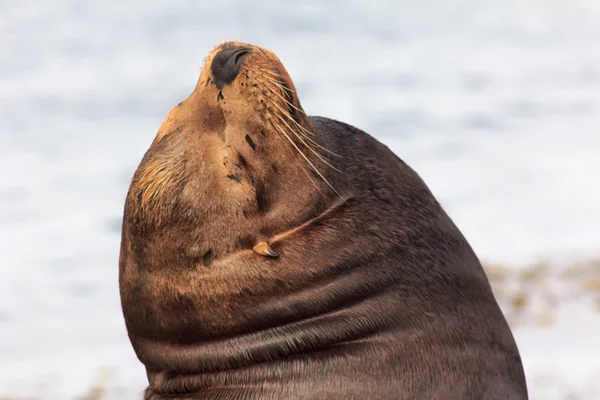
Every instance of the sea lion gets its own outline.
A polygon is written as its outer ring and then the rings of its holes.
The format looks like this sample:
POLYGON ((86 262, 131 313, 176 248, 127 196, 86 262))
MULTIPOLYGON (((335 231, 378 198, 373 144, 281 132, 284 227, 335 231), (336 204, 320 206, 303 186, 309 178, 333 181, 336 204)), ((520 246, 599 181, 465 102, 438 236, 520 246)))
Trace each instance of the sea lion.
POLYGON ((169 113, 133 177, 124 208, 119 280, 123 313, 133 349, 146 368, 149 382, 144 399, 527 399, 526 383, 518 349, 475 253, 417 174, 386 147, 357 128, 327 118, 309 117, 304 113, 291 78, 278 58, 265 48, 229 41, 215 48, 206 60, 193 93, 169 113))

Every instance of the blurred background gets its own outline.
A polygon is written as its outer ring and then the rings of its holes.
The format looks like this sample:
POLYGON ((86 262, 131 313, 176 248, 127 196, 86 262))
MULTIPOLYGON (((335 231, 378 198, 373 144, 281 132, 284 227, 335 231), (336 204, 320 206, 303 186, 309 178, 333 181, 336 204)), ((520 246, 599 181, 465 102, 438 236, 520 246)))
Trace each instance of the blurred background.
POLYGON ((0 400, 110 400, 139 399, 146 382, 144 370, 130 347, 121 315, 117 277, 122 207, 131 176, 168 111, 193 90, 205 55, 217 44, 232 38, 272 49, 289 69, 307 113, 339 119, 362 128, 383 142, 422 176, 481 258, 522 352, 531 399, 600 399, 600 5, 597 0, 425 0, 297 1, 263 0, 158 1, 1 0, 0 11, 0 400))

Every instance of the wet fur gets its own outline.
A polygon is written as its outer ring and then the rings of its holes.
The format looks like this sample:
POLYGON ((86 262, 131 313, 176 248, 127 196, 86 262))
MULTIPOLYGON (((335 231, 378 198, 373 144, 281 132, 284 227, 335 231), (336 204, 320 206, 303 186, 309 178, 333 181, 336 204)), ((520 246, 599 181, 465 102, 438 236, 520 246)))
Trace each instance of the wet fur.
MULTIPOLYGON (((477 257, 417 174, 379 142, 358 129, 333 120, 305 117, 286 70, 272 53, 256 47, 233 84, 217 90, 205 68, 194 93, 168 116, 133 178, 125 207, 120 264, 121 299, 128 332, 136 353, 147 369, 150 384, 145 399, 527 399, 526 386, 519 354, 507 324, 496 303, 477 257), (294 143, 282 136, 279 128, 285 111, 310 133, 312 142, 290 135, 294 143), (287 88, 288 104, 256 80, 260 70, 278 74, 282 88, 287 88), (276 258, 263 257, 252 252, 252 245, 267 240, 280 256, 276 258)), ((240 44, 228 43, 209 54, 207 65, 219 49, 240 44)))

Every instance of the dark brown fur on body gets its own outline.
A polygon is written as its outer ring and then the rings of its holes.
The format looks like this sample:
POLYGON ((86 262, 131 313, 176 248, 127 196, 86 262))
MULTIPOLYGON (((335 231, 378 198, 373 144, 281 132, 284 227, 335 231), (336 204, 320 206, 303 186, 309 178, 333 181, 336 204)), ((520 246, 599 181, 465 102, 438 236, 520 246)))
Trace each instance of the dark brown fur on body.
POLYGON ((133 347, 149 373, 148 399, 527 399, 526 388, 519 352, 475 254, 419 177, 389 150, 364 132, 340 122, 304 116, 292 82, 278 59, 265 49, 239 43, 226 43, 210 53, 194 93, 169 114, 134 176, 125 206, 120 263, 120 285, 124 316, 133 347), (231 58, 220 57, 214 64, 241 60, 239 71, 216 76, 210 69, 215 58, 224 50, 232 52, 231 58), (264 257, 252 251, 254 244, 267 241, 280 257, 264 257))

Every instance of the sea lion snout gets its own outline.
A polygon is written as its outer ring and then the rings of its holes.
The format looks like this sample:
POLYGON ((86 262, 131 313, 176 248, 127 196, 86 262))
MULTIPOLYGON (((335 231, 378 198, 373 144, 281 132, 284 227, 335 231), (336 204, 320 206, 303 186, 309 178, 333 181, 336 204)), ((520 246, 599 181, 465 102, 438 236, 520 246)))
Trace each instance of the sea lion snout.
POLYGON ((215 55, 212 61, 211 67, 211 71, 215 81, 217 88, 221 89, 224 85, 232 83, 237 76, 247 56, 250 52, 250 48, 243 46, 237 46, 230 48, 225 48, 215 55))

